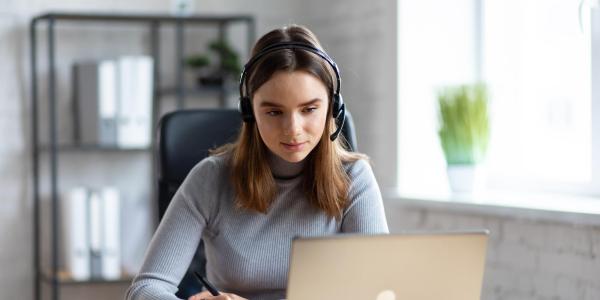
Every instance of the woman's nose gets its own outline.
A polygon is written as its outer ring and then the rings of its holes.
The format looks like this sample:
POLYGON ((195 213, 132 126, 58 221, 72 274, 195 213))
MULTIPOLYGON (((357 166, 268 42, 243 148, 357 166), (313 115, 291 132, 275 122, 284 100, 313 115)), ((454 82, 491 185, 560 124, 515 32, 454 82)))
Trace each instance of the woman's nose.
POLYGON ((292 113, 286 117, 283 125, 284 135, 289 136, 297 136, 301 132, 302 124, 302 118, 295 113, 292 113))

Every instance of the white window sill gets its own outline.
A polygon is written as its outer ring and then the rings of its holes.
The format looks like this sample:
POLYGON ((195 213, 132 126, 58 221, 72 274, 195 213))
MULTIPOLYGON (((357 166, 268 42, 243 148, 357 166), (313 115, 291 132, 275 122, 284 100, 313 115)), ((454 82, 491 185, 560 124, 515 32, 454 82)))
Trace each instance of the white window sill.
POLYGON ((498 192, 485 192, 468 195, 443 195, 409 194, 403 193, 394 188, 382 191, 386 207, 399 205, 400 206, 480 214, 514 218, 530 219, 535 220, 567 223, 577 225, 585 225, 600 226, 600 197, 567 196, 559 195, 514 193, 498 192))

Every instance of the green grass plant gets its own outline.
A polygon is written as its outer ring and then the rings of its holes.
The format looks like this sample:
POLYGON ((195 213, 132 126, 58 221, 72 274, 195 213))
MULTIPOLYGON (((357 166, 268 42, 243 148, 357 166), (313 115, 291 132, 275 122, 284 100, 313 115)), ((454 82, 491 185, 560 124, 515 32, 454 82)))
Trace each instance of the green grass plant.
POLYGON ((439 136, 446 160, 448 165, 473 165, 481 162, 485 157, 488 147, 490 132, 490 125, 488 109, 489 99, 489 95, 487 87, 482 83, 470 84, 444 87, 438 91, 438 99, 440 123, 439 136))

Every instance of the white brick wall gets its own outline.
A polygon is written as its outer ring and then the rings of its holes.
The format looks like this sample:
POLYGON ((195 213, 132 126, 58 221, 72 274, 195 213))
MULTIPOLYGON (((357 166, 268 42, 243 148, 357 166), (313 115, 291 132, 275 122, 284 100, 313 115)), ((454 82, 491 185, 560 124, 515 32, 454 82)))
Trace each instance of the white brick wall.
POLYGON ((426 205, 408 205, 395 201, 388 201, 385 206, 392 232, 414 229, 453 230, 480 228, 489 229, 491 233, 488 249, 482 299, 557 299, 600 299, 600 226, 590 225, 575 225, 569 222, 540 220, 519 217, 519 212, 515 211, 515 216, 467 212, 455 209, 433 208, 426 205))

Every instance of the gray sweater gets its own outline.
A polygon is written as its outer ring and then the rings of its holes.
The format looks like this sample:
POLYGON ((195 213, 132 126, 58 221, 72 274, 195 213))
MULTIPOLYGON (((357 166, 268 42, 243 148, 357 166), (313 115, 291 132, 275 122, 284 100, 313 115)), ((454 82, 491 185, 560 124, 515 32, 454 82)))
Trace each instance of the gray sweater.
POLYGON ((364 159, 345 165, 351 180, 348 204, 340 221, 330 218, 308 202, 301 189, 303 163, 289 163, 271 154, 270 165, 278 187, 276 198, 266 214, 236 208, 234 201, 234 191, 230 182, 226 158, 222 156, 214 156, 204 159, 193 168, 174 197, 152 239, 140 271, 127 291, 126 300, 155 299, 178 299, 175 295, 178 285, 189 265, 201 238, 205 244, 207 278, 220 290, 230 292, 252 300, 284 299, 292 238, 296 236, 319 236, 346 233, 380 234, 388 232, 381 195, 370 165, 364 159))

